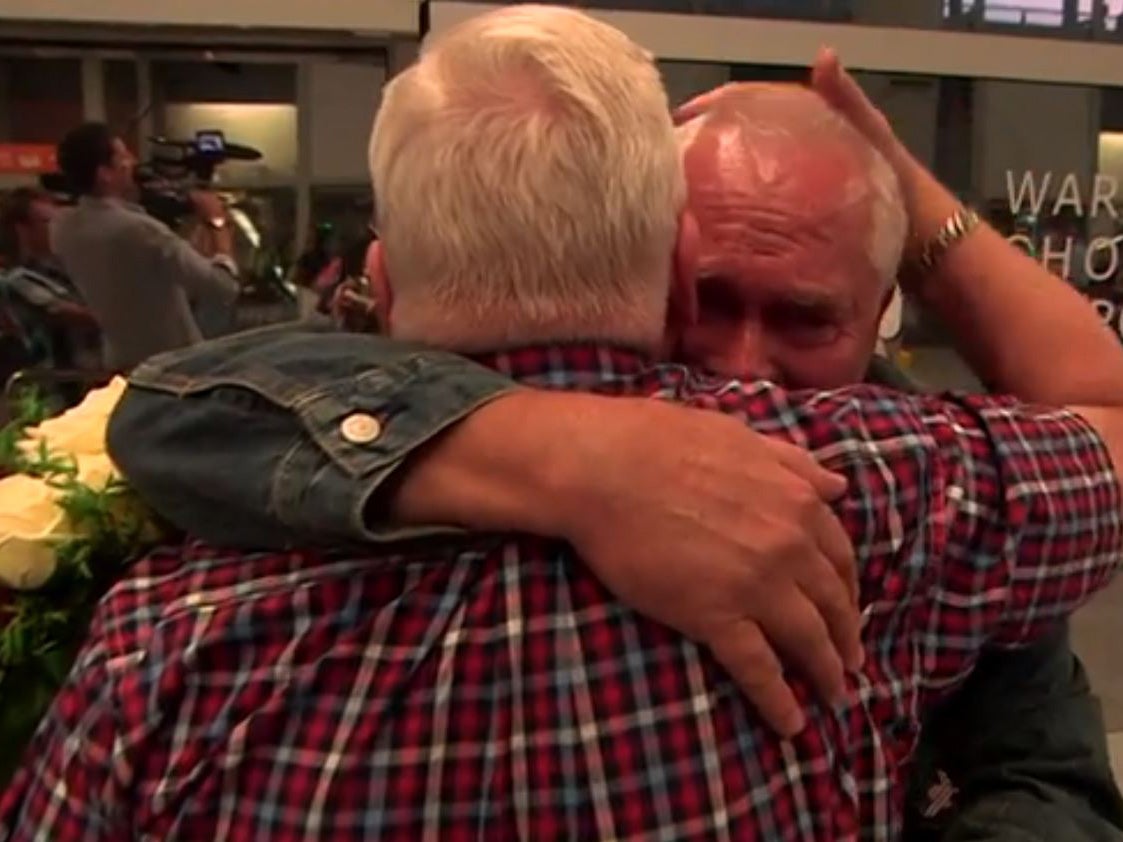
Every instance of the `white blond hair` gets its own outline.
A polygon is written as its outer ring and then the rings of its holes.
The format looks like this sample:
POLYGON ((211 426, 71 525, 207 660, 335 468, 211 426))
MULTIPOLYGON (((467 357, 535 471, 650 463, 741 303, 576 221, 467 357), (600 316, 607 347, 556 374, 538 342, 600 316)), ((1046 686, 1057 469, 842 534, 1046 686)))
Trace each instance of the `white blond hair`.
POLYGON ((428 47, 417 64, 387 84, 370 142, 370 163, 387 270, 394 296, 391 326, 395 335, 464 350, 522 343, 589 339, 653 347, 663 330, 678 216, 685 202, 684 181, 665 92, 651 56, 617 30, 572 9, 519 5, 471 18, 428 47))
POLYGON ((837 195, 839 205, 830 210, 869 211, 869 229, 866 253, 885 290, 894 286, 908 232, 908 219, 898 178, 887 160, 843 117, 812 91, 797 86, 760 83, 743 86, 712 111, 705 113, 679 128, 677 134, 684 156, 709 120, 719 120, 735 129, 738 143, 737 157, 746 165, 770 169, 770 178, 776 179, 785 162, 775 152, 786 144, 839 143, 855 152, 865 164, 865 172, 840 174, 846 181, 837 195), (753 152, 759 148, 767 149, 760 155, 767 160, 757 160, 753 152))

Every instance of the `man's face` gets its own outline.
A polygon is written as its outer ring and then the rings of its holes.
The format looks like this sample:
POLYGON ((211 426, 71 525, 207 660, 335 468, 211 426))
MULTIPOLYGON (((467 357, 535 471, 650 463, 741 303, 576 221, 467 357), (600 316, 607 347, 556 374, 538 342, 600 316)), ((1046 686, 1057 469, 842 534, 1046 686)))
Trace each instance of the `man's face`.
POLYGON ((50 224, 55 214, 55 205, 49 200, 36 200, 30 203, 26 220, 18 224, 21 251, 27 257, 36 257, 41 258, 50 254, 50 245, 49 230, 50 224))
POLYGON ((756 147, 749 155, 737 134, 704 127, 685 157, 691 209, 699 226, 700 246, 697 281, 698 319, 682 333, 679 352, 689 362, 726 376, 769 379, 791 388, 833 388, 861 381, 875 347, 883 296, 882 284, 868 258, 869 212, 864 203, 845 203, 846 183, 864 171, 855 153, 818 141, 795 145, 778 140, 772 149, 756 147))
POLYGON ((120 138, 114 138, 112 144, 112 157, 109 164, 101 168, 99 175, 103 192, 107 195, 121 198, 132 199, 138 195, 138 189, 135 180, 136 159, 125 144, 120 138))

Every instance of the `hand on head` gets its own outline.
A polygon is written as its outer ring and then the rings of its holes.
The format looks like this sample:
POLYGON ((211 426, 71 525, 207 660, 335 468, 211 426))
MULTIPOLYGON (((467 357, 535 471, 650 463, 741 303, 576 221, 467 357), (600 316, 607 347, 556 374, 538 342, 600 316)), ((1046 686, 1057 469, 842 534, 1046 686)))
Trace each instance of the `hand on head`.
MULTIPOLYGON (((901 167, 906 166, 910 159, 909 153, 894 132, 887 118, 869 99, 853 77, 842 65, 838 55, 833 49, 824 47, 820 51, 812 67, 810 86, 823 100, 839 113, 883 155, 901 176, 901 167)), ((758 83, 729 83, 695 97, 676 109, 673 114, 676 124, 681 124, 700 116, 724 103, 735 101, 737 97, 758 83)))
MULTIPOLYGON (((823 47, 811 68, 811 89, 844 117, 893 164, 904 148, 886 119, 839 60, 838 54, 828 47, 823 47)), ((760 84, 759 82, 730 82, 699 95, 675 109, 674 116, 676 125, 681 125, 726 102, 735 101, 742 94, 760 84)))

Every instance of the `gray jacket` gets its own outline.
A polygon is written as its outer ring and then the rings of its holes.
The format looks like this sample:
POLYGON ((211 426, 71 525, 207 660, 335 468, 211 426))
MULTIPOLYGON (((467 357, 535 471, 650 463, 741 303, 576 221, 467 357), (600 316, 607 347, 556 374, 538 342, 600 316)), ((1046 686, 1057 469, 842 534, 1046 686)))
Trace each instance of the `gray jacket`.
POLYGON ((138 206, 117 200, 85 197, 55 220, 51 230, 52 249, 99 322, 103 332, 106 364, 113 369, 128 370, 151 355, 197 343, 202 338, 192 313, 191 302, 230 307, 240 290, 231 263, 225 259, 207 260, 161 222, 149 216, 138 206))

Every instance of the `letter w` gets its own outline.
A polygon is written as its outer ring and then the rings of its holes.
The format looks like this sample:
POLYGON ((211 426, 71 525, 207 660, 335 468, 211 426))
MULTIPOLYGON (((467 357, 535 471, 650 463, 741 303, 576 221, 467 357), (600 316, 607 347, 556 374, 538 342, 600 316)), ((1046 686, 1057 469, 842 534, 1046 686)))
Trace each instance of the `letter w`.
POLYGON ((1052 172, 1046 173, 1041 184, 1037 184, 1033 172, 1027 171, 1023 173, 1022 180, 1015 197, 1014 171, 1006 170, 1006 179, 1009 207, 1012 214, 1019 214, 1028 192, 1031 211, 1035 215, 1039 215, 1045 201, 1051 181, 1052 172))

